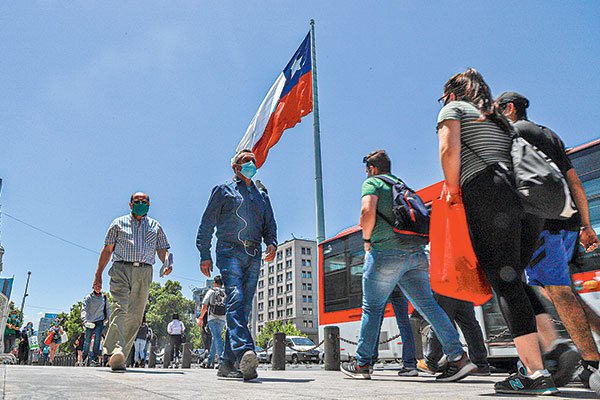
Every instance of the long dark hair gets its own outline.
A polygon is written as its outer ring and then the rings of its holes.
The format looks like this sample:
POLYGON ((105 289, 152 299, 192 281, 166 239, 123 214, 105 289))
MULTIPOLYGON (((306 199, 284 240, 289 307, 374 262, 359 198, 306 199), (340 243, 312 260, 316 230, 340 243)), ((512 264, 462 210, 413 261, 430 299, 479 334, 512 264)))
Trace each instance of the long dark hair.
POLYGON ((445 102, 448 102, 450 94, 454 93, 457 101, 466 101, 473 104, 479 110, 482 115, 482 120, 488 119, 493 122, 506 132, 510 133, 512 128, 509 122, 498 107, 494 102, 491 94, 491 90, 481 74, 473 68, 468 68, 465 72, 456 74, 447 81, 444 86, 444 94, 443 98, 445 102))

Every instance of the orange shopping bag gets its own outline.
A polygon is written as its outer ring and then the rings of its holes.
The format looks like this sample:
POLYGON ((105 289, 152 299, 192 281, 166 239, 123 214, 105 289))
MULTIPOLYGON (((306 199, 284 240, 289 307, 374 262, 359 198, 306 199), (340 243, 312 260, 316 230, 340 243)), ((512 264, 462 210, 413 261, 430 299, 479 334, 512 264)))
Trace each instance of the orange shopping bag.
POLYGON ((430 281, 432 290, 441 295, 461 300, 472 302, 477 306, 485 303, 492 298, 492 290, 483 272, 479 267, 470 239, 464 206, 460 204, 450 206, 445 200, 447 191, 445 185, 441 197, 433 200, 432 204, 430 228, 430 281))

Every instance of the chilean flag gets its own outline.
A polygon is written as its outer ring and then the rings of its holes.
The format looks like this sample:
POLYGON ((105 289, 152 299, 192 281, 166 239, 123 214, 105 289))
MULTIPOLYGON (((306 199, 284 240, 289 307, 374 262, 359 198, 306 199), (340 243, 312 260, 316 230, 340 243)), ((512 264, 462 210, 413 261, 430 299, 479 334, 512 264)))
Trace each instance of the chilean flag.
POLYGON ((310 32, 304 40, 292 58, 277 79, 265 97, 236 150, 251 149, 256 157, 256 164, 259 169, 264 163, 269 151, 280 139, 284 130, 294 127, 300 121, 302 117, 312 112, 313 106, 311 45, 310 32))

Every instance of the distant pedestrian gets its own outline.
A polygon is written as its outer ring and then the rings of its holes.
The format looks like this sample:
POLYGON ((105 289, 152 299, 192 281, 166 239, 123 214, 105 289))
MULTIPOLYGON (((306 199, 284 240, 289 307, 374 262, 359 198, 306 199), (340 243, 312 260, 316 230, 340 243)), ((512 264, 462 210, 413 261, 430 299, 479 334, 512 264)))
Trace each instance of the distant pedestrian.
MULTIPOLYGON (((155 254, 164 263, 168 256, 169 242, 160 224, 155 220, 147 216, 150 205, 149 196, 142 192, 136 192, 131 196, 129 205, 132 213, 115 219, 110 226, 106 235, 105 244, 99 259, 93 285, 95 292, 102 292, 102 273, 112 255, 113 263, 109 271, 111 296, 114 302, 114 309, 110 317, 108 330, 104 344, 103 353, 110 356, 109 363, 112 370, 124 370, 126 360, 136 336, 147 304, 150 285, 152 281, 152 267, 155 262, 155 254)), ((164 271, 165 275, 171 274, 172 267, 164 271)))
POLYGON ((50 365, 53 365, 56 354, 58 348, 61 343, 61 337, 63 333, 63 329, 58 319, 55 319, 51 326, 48 330, 48 334, 51 335, 51 340, 49 346, 49 359, 50 365))
POLYGON ((43 347, 44 345, 43 349, 40 349, 40 350, 42 357, 42 361, 43 365, 47 365, 48 363, 49 355, 49 351, 50 347, 47 345, 42 344, 43 347))
MULTIPOLYGON (((566 220, 546 220, 539 238, 538 245, 526 270, 528 285, 543 287, 552 301, 567 331, 583 357, 582 371, 579 375, 584 385, 588 386, 592 374, 597 374, 600 354, 593 336, 588 315, 572 289, 569 265, 577 251, 577 244, 579 240, 586 252, 592 252, 599 244, 598 238, 591 224, 589 206, 585 191, 576 171, 566 153, 565 145, 557 134, 548 128, 528 120, 527 115, 529 100, 521 94, 514 92, 504 92, 496 99, 497 104, 513 125, 519 135, 542 151, 557 165, 568 183, 573 199, 579 212, 566 220)), ((579 358, 571 349, 569 345, 558 339, 546 346, 544 358, 557 386, 566 385, 571 379, 575 365, 579 358), (560 365, 560 360, 571 359, 571 364, 567 366, 564 362, 560 365)))
POLYGON ((200 317, 200 321, 204 321, 205 314, 208 314, 207 321, 213 340, 212 341, 206 365, 208 368, 212 368, 214 363, 215 354, 220 357, 223 352, 223 344, 222 333, 226 325, 226 305, 225 307, 226 294, 223 288, 221 276, 217 275, 214 279, 213 287, 208 290, 203 300, 200 317))
POLYGON ((172 321, 167 325, 167 331, 170 337, 170 343, 172 359, 174 360, 179 358, 180 353, 180 349, 182 342, 182 337, 185 332, 185 326, 182 321, 180 321, 178 313, 174 313, 172 317, 172 321))
POLYGON ((143 352, 143 358, 144 364, 147 364, 149 360, 149 353, 150 351, 154 351, 154 348, 155 344, 154 343, 155 337, 151 328, 147 324, 148 328, 146 338, 145 346, 143 352))
POLYGON ((139 327, 134 344, 135 351, 134 356, 134 366, 142 368, 144 367, 145 358, 144 351, 146 347, 148 332, 148 327, 145 315, 144 315, 141 326, 139 327))
POLYGON ((77 361, 75 365, 78 366, 83 366, 84 364, 83 353, 85 341, 85 332, 81 332, 73 344, 77 357, 77 361))
POLYGON ((249 317, 261 267, 262 241, 267 245, 265 261, 269 262, 275 258, 277 247, 276 224, 267 191, 262 185, 256 185, 252 180, 256 172, 255 155, 249 150, 242 150, 235 155, 231 162, 235 175, 232 181, 217 186, 213 189, 199 228, 196 243, 201 255, 201 272, 209 278, 213 268, 210 248, 213 232, 217 227, 216 264, 220 271, 227 297, 226 303, 227 335, 217 377, 249 380, 257 377, 258 360, 252 336, 248 326, 249 317), (234 366, 239 363, 239 372, 234 366))
POLYGON ((29 344, 29 338, 33 333, 32 323, 30 321, 26 326, 21 329, 20 334, 20 338, 18 348, 18 363, 24 365, 28 363, 30 347, 29 344))
POLYGON ((436 331, 449 361, 447 369, 435 379, 444 382, 461 380, 476 368, 462 348, 457 330, 453 327, 448 317, 434 299, 430 288, 428 256, 425 250, 428 238, 415 234, 409 234, 409 227, 397 227, 402 233, 394 231, 395 222, 393 191, 393 186, 387 182, 400 183, 400 179, 391 173, 391 161, 385 150, 379 150, 366 155, 363 160, 366 165, 367 178, 362 187, 362 202, 360 222, 364 241, 365 258, 362 280, 363 293, 361 325, 355 361, 342 364, 342 373, 356 379, 370 379, 372 368, 378 358, 378 340, 386 304, 395 287, 399 287, 405 296, 436 331))
POLYGON ((81 317, 85 330, 85 337, 83 345, 83 361, 88 365, 96 366, 99 365, 101 355, 100 338, 105 325, 110 317, 110 309, 106 295, 93 289, 91 293, 86 296, 83 302, 81 317), (94 338, 93 343, 91 338, 94 338))
POLYGON ((474 251, 481 267, 499 300, 500 308, 514 339, 515 347, 524 366, 518 374, 495 384, 495 392, 530 395, 535 394, 553 394, 558 392, 551 375, 544 367, 537 334, 536 315, 545 313, 544 308, 533 292, 522 280, 522 274, 531 256, 538 237, 539 223, 523 214, 520 200, 512 186, 512 161, 511 157, 512 127, 510 123, 494 103, 490 89, 480 73, 470 67, 465 72, 456 74, 446 82, 440 100, 444 105, 439 113, 437 121, 440 157, 448 191, 447 202, 450 206, 463 203, 474 251))
POLYGON ((15 346, 17 338, 19 334, 21 325, 21 321, 16 310, 12 310, 8 316, 4 332, 4 353, 10 353, 15 346))

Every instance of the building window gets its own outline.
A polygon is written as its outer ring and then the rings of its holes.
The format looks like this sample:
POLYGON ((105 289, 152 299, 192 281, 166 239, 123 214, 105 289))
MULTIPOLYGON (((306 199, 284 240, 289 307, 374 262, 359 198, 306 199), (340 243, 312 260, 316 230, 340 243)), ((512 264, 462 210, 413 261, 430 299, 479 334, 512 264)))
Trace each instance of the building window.
POLYGON ((307 296, 305 295, 302 296, 302 301, 303 303, 307 303, 307 296))
POLYGON ((301 260, 301 264, 303 267, 307 266, 307 260, 303 259, 301 260))
POLYGON ((302 290, 305 291, 307 290, 307 287, 306 283, 302 283, 302 290))
MULTIPOLYGON (((263 321, 263 316, 261 313, 258 317, 258 321, 261 322, 263 321)), ((260 330, 261 326, 260 328, 259 326, 259 332, 260 330)))
POLYGON ((283 286, 278 286, 277 289, 277 294, 283 294, 283 286))
POLYGON ((313 315, 313 309, 312 308, 308 308, 308 313, 309 315, 313 315))
POLYGON ((307 320, 303 320, 303 327, 306 328, 308 327, 308 322, 307 320))
POLYGON ((268 290, 268 295, 269 297, 273 297, 274 293, 274 289, 272 288, 268 290))
POLYGON ((307 301, 308 303, 312 303, 313 299, 312 301, 312 295, 308 295, 307 297, 307 301))
POLYGON ((307 315, 307 309, 305 308, 302 309, 302 314, 305 315, 307 315))
POLYGON ((310 248, 306 248, 306 253, 307 255, 311 255, 311 249, 310 248))
POLYGON ((286 290, 287 292, 291 292, 293 289, 293 284, 289 283, 291 284, 287 284, 286 286, 286 290))
POLYGON ((283 282, 283 274, 279 274, 277 277, 277 282, 279 283, 283 282))
POLYGON ((292 260, 286 260, 286 268, 291 268, 292 266, 292 260))
POLYGON ((308 291, 312 291, 312 283, 308 283, 306 284, 307 288, 308 291))
POLYGON ((258 300, 263 300, 264 296, 264 292, 259 292, 258 295, 258 300))
POLYGON ((307 249, 303 247, 301 249, 301 254, 304 255, 306 254, 306 251, 307 249))
POLYGON ((311 271, 307 271, 306 273, 306 277, 310 279, 312 279, 312 273, 311 271))
POLYGON ((258 287, 261 288, 265 287, 264 286, 264 281, 260 280, 262 281, 259 281, 258 287))
POLYGON ((274 277, 269 277, 268 279, 268 283, 269 285, 273 285, 274 283, 274 277))
POLYGON ((270 265, 268 269, 269 273, 269 274, 273 274, 274 272, 274 266, 272 265, 270 265))
POLYGON ((261 311, 263 310, 264 306, 265 305, 261 302, 262 303, 258 303, 258 310, 261 311))
POLYGON ((260 277, 263 277, 264 275, 264 269, 261 269, 260 272, 260 277))
POLYGON ((283 270, 283 263, 277 263, 277 271, 279 271, 283 270))
POLYGON ((269 312, 268 314, 268 318, 269 320, 273 320, 274 318, 274 312, 269 312))
POLYGON ((287 259, 288 258, 292 256, 292 250, 291 248, 287 248, 285 251, 285 255, 287 259))
POLYGON ((311 320, 308 321, 308 326, 309 328, 313 328, 313 321, 311 320))
POLYGON ((306 261, 306 266, 311 267, 311 261, 312 260, 308 259, 304 261, 306 261))
POLYGON ((274 306, 274 300, 269 300, 268 302, 268 306, 269 308, 273 308, 274 306))
POLYGON ((278 261, 282 260, 283 256, 281 251, 279 251, 278 253, 277 251, 277 255, 276 257, 277 261, 278 261))
POLYGON ((291 272, 287 272, 286 275, 286 280, 291 280, 292 278, 292 272, 290 271, 291 272))
POLYGON ((283 310, 279 310, 281 311, 277 311, 277 318, 282 318, 283 316, 283 310))
POLYGON ((286 311, 286 316, 289 317, 293 316, 293 310, 292 308, 288 308, 286 311))
POLYGON ((278 300, 277 298, 277 306, 282 306, 283 304, 283 298, 279 298, 278 300))
POLYGON ((286 299, 286 303, 288 304, 293 302, 293 297, 291 296, 287 296, 286 299))

